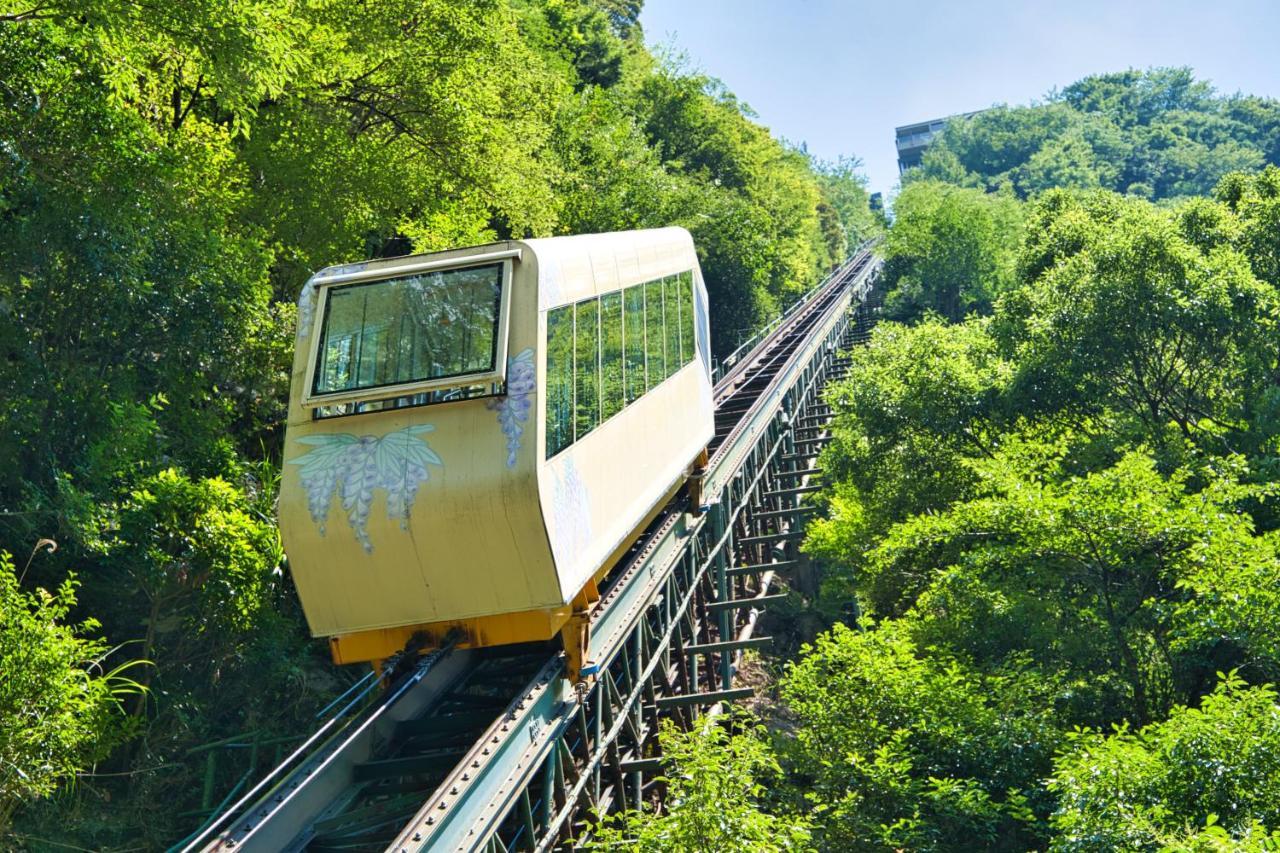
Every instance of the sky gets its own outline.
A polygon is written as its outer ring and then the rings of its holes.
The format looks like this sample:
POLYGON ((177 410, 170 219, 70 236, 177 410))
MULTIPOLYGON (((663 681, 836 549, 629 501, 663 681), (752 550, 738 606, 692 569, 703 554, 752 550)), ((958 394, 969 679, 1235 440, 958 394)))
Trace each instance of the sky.
POLYGON ((847 154, 861 158, 872 191, 891 192, 897 180, 894 127, 998 104, 1026 104, 1089 74, 1155 66, 1190 66, 1220 91, 1280 97, 1280 0, 1127 0, 1060 2, 997 0, 938 2, 887 0, 875 3, 823 0, 644 0, 641 22, 650 46, 669 46, 685 54, 692 67, 722 80, 773 132, 828 160, 847 154))

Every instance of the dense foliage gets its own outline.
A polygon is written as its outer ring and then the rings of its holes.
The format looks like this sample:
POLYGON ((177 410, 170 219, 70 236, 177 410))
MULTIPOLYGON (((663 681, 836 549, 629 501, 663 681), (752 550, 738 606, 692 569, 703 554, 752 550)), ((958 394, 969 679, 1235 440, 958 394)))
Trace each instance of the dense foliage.
MULTIPOLYGON (((828 398, 836 412, 835 439, 820 464, 833 480, 806 547, 827 566, 824 596, 849 600, 862 617, 858 631, 838 626, 808 649, 782 680, 781 698, 794 717, 797 735, 780 753, 798 791, 822 809, 814 834, 825 849, 1269 849, 1280 822, 1274 808, 1280 773, 1273 760, 1280 709, 1272 684, 1280 677, 1280 531, 1273 505, 1280 488, 1280 344, 1274 220, 1280 201, 1280 167, 1225 176, 1211 195, 1166 208, 1106 191, 1050 190, 1007 219, 959 218, 941 202, 977 191, 917 181, 887 243, 887 287, 886 306, 921 306, 880 324, 828 398), (957 292, 988 293, 990 270, 1009 270, 991 300, 967 299, 961 312, 943 310, 957 292)), ((1010 203, 972 196, 972 207, 1010 203)))
POLYGON ((0 680, 0 832, 6 830, 15 810, 25 802, 53 793, 66 778, 91 766, 129 731, 121 700, 139 688, 120 671, 105 672, 102 665, 109 648, 93 635, 98 625, 90 619, 78 624, 67 622, 75 601, 76 580, 69 577, 53 592, 38 587, 25 592, 9 555, 0 551, 0 673, 5 674, 0 680))
POLYGON ((917 319, 930 311, 954 322, 971 313, 989 313, 996 298, 1013 284, 1020 235, 1020 206, 1012 196, 988 194, 978 190, 928 180, 909 183, 894 202, 895 222, 884 243, 883 286, 890 295, 885 311, 887 317, 900 320, 917 319))
MULTIPOLYGON (((666 770, 659 780, 667 789, 660 810, 632 809, 606 819, 596 830, 586 849, 664 853, 677 850, 692 853, 714 853, 734 849, 779 853, 811 849, 809 823, 801 816, 772 814, 760 805, 770 799, 766 783, 777 780, 781 770, 757 729, 733 732, 724 720, 699 719, 687 733, 665 720, 659 735, 666 770)), ((749 723, 744 719, 728 723, 749 723)))
MULTIPOLYGON (((83 581, 76 612, 98 620, 115 650, 107 666, 147 657, 155 666, 136 672, 149 693, 128 703, 138 737, 112 757, 112 781, 95 781, 27 820, 44 834, 100 849, 127 841, 156 847, 181 837, 196 821, 202 780, 185 750, 229 735, 296 735, 348 676, 326 666, 305 632, 274 530, 275 471, 298 288, 312 269, 332 263, 506 238, 679 224, 693 231, 711 294, 713 339, 722 353, 845 254, 871 228, 862 182, 850 161, 822 165, 777 140, 718 82, 644 49, 637 0, 351 0, 121 4, 96 0, 0 1, 0 390, 6 404, 0 425, 0 548, 23 554, 42 536, 62 546, 34 563, 21 589, 59 588, 73 568, 83 581), (75 829, 60 819, 75 809, 75 829)), ((97 747, 81 741, 49 778, 63 780, 111 743, 105 730, 97 747)), ((222 762, 214 789, 226 791, 247 767, 222 762)))
POLYGON ((1220 96, 1208 83, 1196 80, 1190 68, 1159 68, 1089 76, 1049 95, 1044 103, 1020 107, 997 106, 966 119, 951 120, 943 134, 926 152, 919 175, 985 189, 1009 188, 1024 198, 1052 188, 1108 189, 1151 200, 1208 194, 1225 174, 1280 163, 1280 100, 1242 95, 1220 96))

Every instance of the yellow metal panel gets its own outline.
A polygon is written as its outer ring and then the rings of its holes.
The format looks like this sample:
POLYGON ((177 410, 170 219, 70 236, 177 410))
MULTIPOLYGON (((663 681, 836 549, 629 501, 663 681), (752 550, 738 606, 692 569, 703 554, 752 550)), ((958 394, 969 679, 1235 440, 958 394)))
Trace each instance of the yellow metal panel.
POLYGON ((330 639, 330 649, 335 663, 346 664, 385 660, 405 648, 411 640, 420 640, 422 650, 440 646, 453 631, 461 632, 460 647, 487 647, 552 639, 570 618, 571 606, 565 605, 557 608, 521 612, 436 623, 357 632, 335 636, 330 639))

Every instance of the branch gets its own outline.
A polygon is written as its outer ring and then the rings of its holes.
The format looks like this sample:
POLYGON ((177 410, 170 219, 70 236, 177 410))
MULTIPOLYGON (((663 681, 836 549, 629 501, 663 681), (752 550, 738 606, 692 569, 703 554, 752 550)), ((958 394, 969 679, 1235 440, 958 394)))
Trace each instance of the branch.
POLYGON ((25 12, 4 14, 0 14, 0 23, 14 23, 29 20, 52 19, 58 16, 55 14, 39 14, 49 7, 48 3, 31 8, 25 12))

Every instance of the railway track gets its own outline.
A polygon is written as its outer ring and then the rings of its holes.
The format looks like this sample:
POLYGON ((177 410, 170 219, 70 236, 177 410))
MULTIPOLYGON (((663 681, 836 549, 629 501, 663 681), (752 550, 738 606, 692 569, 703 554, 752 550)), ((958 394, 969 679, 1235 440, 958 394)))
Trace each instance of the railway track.
POLYGON ((665 507, 606 578, 591 616, 591 649, 600 670, 593 684, 567 685, 562 652, 544 643, 475 650, 446 647, 421 658, 410 656, 369 681, 301 747, 181 850, 550 850, 577 836, 591 812, 634 804, 652 795, 652 779, 660 766, 655 737, 657 717, 674 716, 687 723, 698 711, 751 693, 731 684, 742 651, 768 640, 753 636, 759 612, 777 597, 771 591, 774 575, 794 565, 801 494, 815 490, 813 461, 825 440, 826 411, 819 398, 822 386, 841 369, 837 352, 851 340, 850 308, 865 297, 878 267, 869 250, 863 250, 793 308, 715 384, 715 428, 703 493, 713 502, 707 515, 693 515, 680 497, 665 507))

